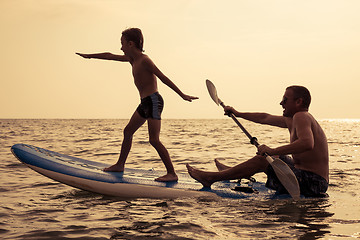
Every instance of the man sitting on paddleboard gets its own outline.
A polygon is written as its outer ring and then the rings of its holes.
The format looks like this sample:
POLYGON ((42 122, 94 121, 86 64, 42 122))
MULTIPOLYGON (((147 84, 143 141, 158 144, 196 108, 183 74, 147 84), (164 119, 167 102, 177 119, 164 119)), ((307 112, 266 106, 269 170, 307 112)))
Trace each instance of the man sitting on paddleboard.
POLYGON ((143 54, 143 36, 141 30, 137 28, 129 28, 122 32, 121 43, 121 49, 125 55, 117 55, 110 53, 103 53, 89 54, 75 53, 85 58, 91 58, 124 62, 129 62, 132 67, 132 72, 135 84, 140 94, 141 101, 124 130, 124 138, 122 144, 120 156, 116 164, 104 169, 104 171, 123 172, 126 160, 130 150, 134 133, 147 121, 148 125, 149 137, 151 145, 156 149, 162 160, 167 170, 167 174, 154 180, 165 182, 179 180, 176 174, 168 152, 164 145, 161 142, 159 138, 161 125, 161 115, 163 108, 163 100, 161 96, 158 92, 157 81, 157 77, 185 100, 190 102, 198 98, 184 94, 168 77, 161 72, 147 55, 143 54))
POLYGON ((284 108, 283 116, 276 116, 265 113, 255 113, 239 112, 229 106, 224 107, 225 114, 233 113, 236 116, 256 123, 265 124, 282 128, 288 128, 290 135, 290 143, 276 148, 271 148, 265 145, 260 145, 256 156, 247 161, 233 167, 229 167, 215 160, 219 172, 209 172, 196 169, 187 164, 189 174, 195 179, 202 183, 204 187, 210 187, 213 183, 218 181, 248 178, 259 172, 266 172, 267 177, 266 187, 276 190, 280 193, 288 193, 277 177, 272 167, 264 157, 265 152, 271 156, 277 156, 289 165, 299 182, 301 194, 305 196, 322 196, 326 191, 328 187, 329 177, 329 159, 327 139, 325 134, 321 127, 312 115, 308 111, 311 100, 310 92, 305 87, 299 86, 290 86, 286 90, 280 105, 284 108))

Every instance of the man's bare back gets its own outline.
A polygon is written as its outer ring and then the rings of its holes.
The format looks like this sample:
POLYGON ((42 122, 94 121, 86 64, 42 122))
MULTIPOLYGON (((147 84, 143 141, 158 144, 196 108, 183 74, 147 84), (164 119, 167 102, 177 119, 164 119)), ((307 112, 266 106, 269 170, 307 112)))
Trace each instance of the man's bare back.
POLYGON ((297 130, 301 124, 306 124, 307 131, 310 131, 313 137, 313 147, 311 150, 300 153, 294 153, 292 154, 296 168, 316 173, 324 178, 329 182, 329 159, 327 139, 325 134, 322 128, 310 113, 306 112, 297 112, 294 116, 288 127, 290 132, 290 142, 292 143, 298 139, 297 130))

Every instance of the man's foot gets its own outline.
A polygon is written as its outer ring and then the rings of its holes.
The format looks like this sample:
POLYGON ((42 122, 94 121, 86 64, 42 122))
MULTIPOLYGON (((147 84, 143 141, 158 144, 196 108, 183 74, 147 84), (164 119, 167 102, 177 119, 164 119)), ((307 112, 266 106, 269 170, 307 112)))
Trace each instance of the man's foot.
MULTIPOLYGON (((215 161, 216 166, 218 170, 219 171, 223 171, 228 169, 232 167, 226 165, 219 162, 219 159, 215 159, 214 161, 215 161)), ((247 179, 253 182, 257 182, 256 181, 253 177, 245 177, 245 179, 247 179)), ((238 180, 241 181, 241 179, 238 180)))
POLYGON ((161 177, 155 179, 155 181, 162 182, 169 182, 178 181, 178 178, 176 174, 175 173, 169 174, 169 173, 161 177))
POLYGON ((230 167, 224 164, 220 163, 218 159, 213 160, 215 161, 216 166, 218 170, 219 171, 223 171, 230 168, 230 167))
POLYGON ((186 166, 191 177, 198 181, 205 187, 210 187, 212 185, 213 181, 210 181, 207 173, 203 171, 199 170, 196 169, 192 167, 188 164, 186 164, 186 166))
POLYGON ((122 172, 124 171, 124 167, 122 166, 120 166, 116 164, 114 165, 113 165, 109 167, 103 169, 103 171, 108 172, 122 172))

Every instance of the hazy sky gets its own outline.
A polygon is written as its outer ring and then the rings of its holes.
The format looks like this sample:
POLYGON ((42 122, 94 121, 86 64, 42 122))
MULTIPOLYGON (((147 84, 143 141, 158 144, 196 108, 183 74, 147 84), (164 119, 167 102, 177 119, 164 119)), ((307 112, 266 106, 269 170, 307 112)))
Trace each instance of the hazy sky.
POLYGON ((279 104, 286 86, 295 84, 307 86, 312 94, 313 101, 309 111, 317 118, 360 118, 359 104, 360 100, 360 0, 234 0, 230 1, 194 0, 31 0, 0 0, 0 27, 1 33, 0 56, 0 104, 0 118, 129 118, 139 103, 139 96, 132 79, 130 64, 124 63, 80 58, 75 52, 91 53, 108 51, 121 54, 120 45, 121 32, 128 27, 139 27, 143 31, 145 52, 165 74, 185 93, 201 97, 193 103, 185 102, 169 88, 159 82, 159 89, 165 100, 164 118, 222 118, 222 110, 213 103, 208 94, 205 84, 207 78, 215 83, 220 99, 241 111, 263 111, 281 115, 282 110, 279 104))

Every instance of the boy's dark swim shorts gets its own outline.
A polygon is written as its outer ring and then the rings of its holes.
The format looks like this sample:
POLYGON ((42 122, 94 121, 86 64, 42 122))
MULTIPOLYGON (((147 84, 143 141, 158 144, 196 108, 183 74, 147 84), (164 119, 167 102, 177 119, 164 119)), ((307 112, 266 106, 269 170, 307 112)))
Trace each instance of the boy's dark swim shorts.
MULTIPOLYGON (((308 171, 302 170, 295 168, 292 158, 289 156, 280 156, 279 158, 285 162, 293 171, 299 183, 301 196, 310 197, 322 197, 327 196, 326 192, 328 187, 328 182, 322 177, 314 173, 308 171)), ((288 193, 277 177, 277 176, 270 164, 267 169, 266 173, 268 177, 267 179, 266 186, 267 187, 276 191, 281 194, 288 193)))
POLYGON ((156 92, 146 97, 142 99, 141 98, 141 102, 137 108, 137 112, 141 115, 140 116, 146 119, 151 118, 159 120, 161 120, 161 114, 163 109, 164 103, 163 99, 159 93, 157 92, 156 92))

